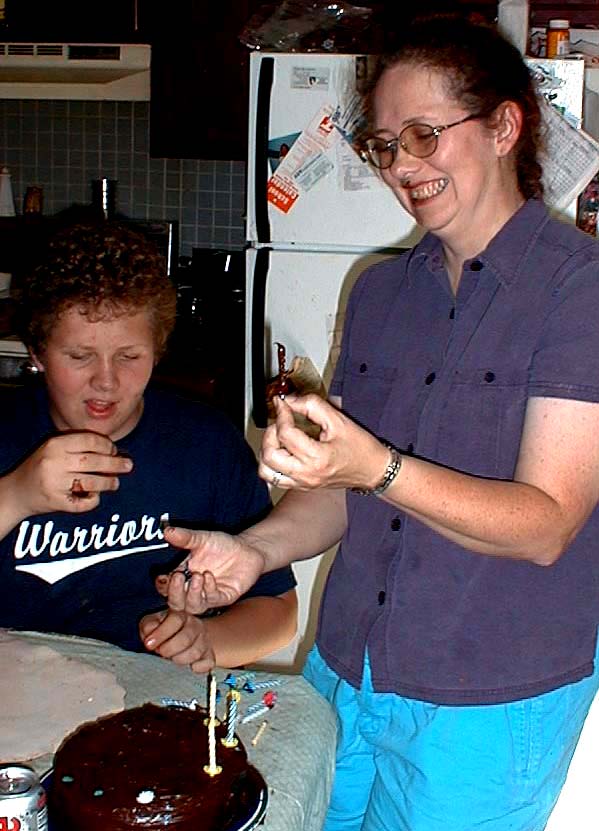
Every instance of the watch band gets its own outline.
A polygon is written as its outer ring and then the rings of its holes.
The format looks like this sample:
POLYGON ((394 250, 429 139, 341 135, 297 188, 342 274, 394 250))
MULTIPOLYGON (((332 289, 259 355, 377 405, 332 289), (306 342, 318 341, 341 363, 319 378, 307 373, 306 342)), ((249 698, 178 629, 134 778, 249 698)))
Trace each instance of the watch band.
POLYGON ((375 487, 370 489, 356 488, 351 488, 352 492, 362 495, 379 495, 385 492, 398 475, 402 465, 402 456, 396 448, 386 441, 381 442, 390 450, 390 459, 380 482, 375 487))

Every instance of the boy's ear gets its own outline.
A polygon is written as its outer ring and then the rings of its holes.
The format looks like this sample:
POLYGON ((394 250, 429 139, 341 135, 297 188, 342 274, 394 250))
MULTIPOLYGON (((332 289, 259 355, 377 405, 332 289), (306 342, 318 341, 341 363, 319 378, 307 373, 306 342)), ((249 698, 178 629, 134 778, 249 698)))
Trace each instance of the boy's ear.
POLYGON ((44 364, 42 362, 38 357, 35 352, 31 349, 29 349, 30 360, 35 368, 40 372, 44 372, 45 370, 44 364))

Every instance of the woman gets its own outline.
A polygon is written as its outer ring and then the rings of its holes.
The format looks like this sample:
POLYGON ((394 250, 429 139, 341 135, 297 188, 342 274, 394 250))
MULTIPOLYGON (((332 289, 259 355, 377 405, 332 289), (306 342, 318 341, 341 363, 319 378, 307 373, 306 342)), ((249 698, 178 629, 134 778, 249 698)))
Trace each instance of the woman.
POLYGON ((22 303, 24 337, 33 363, 46 382, 3 401, 0 437, 0 598, 0 626, 58 632, 97 638, 140 652, 144 647, 202 673, 217 664, 232 667, 264 656, 290 641, 296 626, 295 580, 287 567, 254 586, 245 598, 218 616, 201 620, 190 614, 166 610, 153 581, 182 558, 163 540, 161 517, 200 523, 198 527, 240 529, 268 512, 269 498, 248 445, 224 416, 206 406, 146 388, 175 322, 175 288, 166 276, 163 259, 144 237, 126 227, 108 223, 73 227, 56 235, 45 260, 25 286, 22 303))
POLYGON ((541 831, 554 805, 599 678, 595 656, 599 594, 596 590, 599 480, 599 331, 599 250, 594 240, 549 217, 543 203, 539 154, 540 113, 529 73, 519 53, 493 30, 449 17, 413 23, 382 67, 372 94, 372 131, 363 149, 403 206, 428 233, 412 251, 367 270, 356 284, 348 308, 342 350, 332 388, 336 407, 312 397, 279 400, 277 422, 265 434, 259 472, 290 492, 266 520, 236 537, 173 530, 166 538, 192 551, 190 566, 196 573, 185 596, 180 575, 171 577, 170 601, 174 608, 196 609, 236 597, 260 572, 317 554, 341 539, 322 600, 316 646, 308 659, 305 674, 334 705, 340 722, 337 772, 326 829, 377 831, 541 831), (322 427, 319 442, 294 428, 293 413, 301 413, 322 427))

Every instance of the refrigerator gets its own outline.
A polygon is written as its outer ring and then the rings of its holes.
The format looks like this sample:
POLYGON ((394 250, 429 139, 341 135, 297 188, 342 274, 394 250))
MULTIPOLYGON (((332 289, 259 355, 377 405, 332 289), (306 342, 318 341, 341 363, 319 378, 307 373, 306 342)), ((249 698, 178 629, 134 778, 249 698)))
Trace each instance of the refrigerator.
MULTIPOLYGON (((245 425, 248 441, 257 452, 267 423, 265 381, 278 373, 276 342, 284 345, 289 364, 294 357, 309 357, 328 387, 339 351, 346 300, 356 279, 366 266, 414 245, 422 234, 375 171, 360 159, 351 142, 363 124, 360 89, 372 68, 370 59, 364 55, 254 52, 250 55, 249 118, 247 192, 245 425)), ((300 604, 300 634, 294 643, 271 661, 299 668, 313 636, 319 597, 332 552, 323 558, 300 563, 295 566, 300 604)))

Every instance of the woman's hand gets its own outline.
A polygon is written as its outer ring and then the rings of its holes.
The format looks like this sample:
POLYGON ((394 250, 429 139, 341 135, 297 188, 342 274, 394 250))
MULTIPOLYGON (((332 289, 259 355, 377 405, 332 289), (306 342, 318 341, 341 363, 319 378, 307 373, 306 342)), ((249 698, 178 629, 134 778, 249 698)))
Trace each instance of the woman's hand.
POLYGON ((245 540, 243 535, 233 536, 220 532, 193 531, 168 526, 165 530, 165 537, 170 544, 178 548, 189 549, 190 554, 168 579, 168 586, 160 577, 156 582, 157 589, 168 598, 169 607, 174 611, 200 614, 210 608, 230 605, 251 588, 265 570, 265 560, 259 549, 245 540), (187 569, 192 572, 190 579, 185 573, 187 569))
POLYGON ((216 662, 215 651, 209 640, 207 627, 203 621, 184 611, 169 610, 143 616, 139 626, 140 636, 146 649, 172 661, 176 664, 189 666, 195 673, 206 673, 214 667, 216 662))
MULTIPOLYGON (((6 476, 6 497, 19 515, 16 522, 28 516, 58 511, 77 513, 91 510, 99 504, 101 492, 118 490, 120 475, 130 472, 132 468, 132 460, 117 455, 117 448, 109 438, 100 434, 87 431, 66 433, 50 438, 29 456, 11 473, 6 476)), ((3 498, 3 506, 7 505, 3 498)))
POLYGON ((304 396, 287 396, 284 400, 274 399, 278 418, 266 430, 261 448, 259 473, 263 479, 283 489, 311 490, 317 488, 346 488, 351 487, 370 488, 378 484, 384 472, 390 453, 377 439, 346 416, 343 412, 317 396, 312 394, 304 396), (320 435, 317 440, 309 437, 295 425, 293 413, 300 414, 320 427, 320 435))

